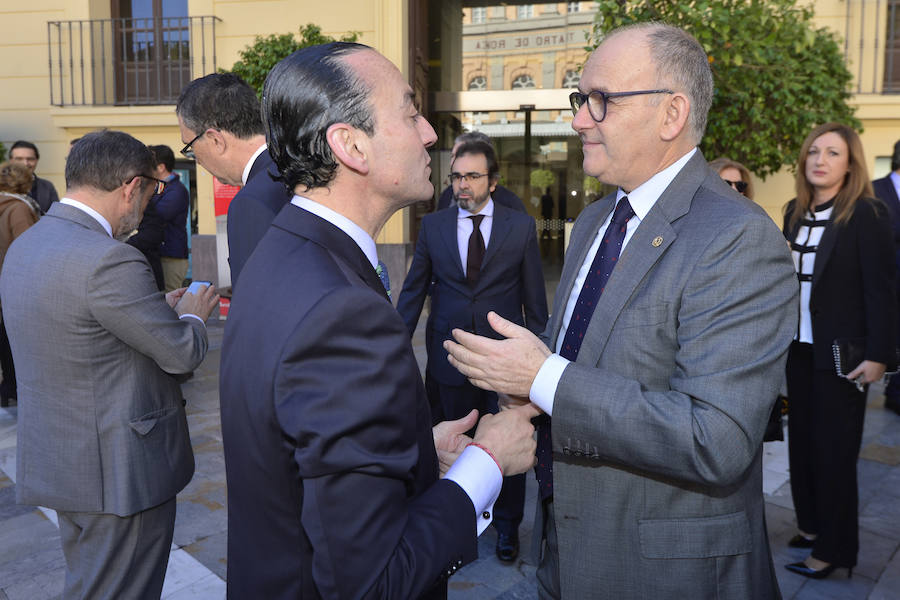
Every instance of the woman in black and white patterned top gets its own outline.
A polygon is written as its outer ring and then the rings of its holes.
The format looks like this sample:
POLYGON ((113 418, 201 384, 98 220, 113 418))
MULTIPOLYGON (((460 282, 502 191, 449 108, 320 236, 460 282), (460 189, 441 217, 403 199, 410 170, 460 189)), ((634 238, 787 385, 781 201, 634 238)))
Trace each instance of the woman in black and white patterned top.
POLYGON ((892 235, 886 209, 873 195, 860 140, 855 130, 832 122, 813 129, 801 148, 796 177, 796 198, 787 204, 783 231, 790 245, 800 284, 799 328, 788 354, 787 379, 789 402, 789 452, 792 493, 800 531, 788 545, 813 549, 806 561, 785 565, 791 571, 812 578, 825 578, 839 567, 854 568, 858 551, 858 499, 856 467, 862 436, 867 384, 880 379, 891 356, 895 355, 896 310, 892 235), (863 339, 865 359, 844 378, 836 375, 832 346, 835 339, 863 339))

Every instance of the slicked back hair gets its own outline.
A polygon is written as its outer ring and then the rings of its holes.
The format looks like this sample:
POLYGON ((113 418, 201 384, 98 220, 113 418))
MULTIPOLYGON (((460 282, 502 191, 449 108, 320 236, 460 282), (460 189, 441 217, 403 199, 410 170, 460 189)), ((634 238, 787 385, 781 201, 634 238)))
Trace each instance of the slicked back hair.
MULTIPOLYGON (((130 135, 123 132, 110 130, 101 130, 84 135, 71 149, 66 160, 65 175, 67 189, 86 187, 106 191, 111 191, 132 180, 136 175, 152 176, 156 165, 155 159, 148 147, 130 135)), ((142 178, 141 190, 156 182, 142 178)))
POLYGON ((327 142, 326 135, 329 126, 338 123, 346 123, 372 137, 375 130, 375 120, 369 99, 371 91, 368 85, 358 77, 344 59, 348 55, 362 51, 375 51, 368 46, 350 42, 334 42, 300 49, 278 63, 267 76, 262 97, 262 115, 269 152, 281 174, 281 179, 290 190, 301 184, 306 190, 327 187, 336 175, 338 164, 327 142))
POLYGON ((176 106, 176 113, 188 129, 199 134, 210 128, 228 132, 240 139, 249 139, 264 132, 259 111, 259 103, 256 93, 243 79, 232 73, 214 73, 192 81, 182 90, 176 106))

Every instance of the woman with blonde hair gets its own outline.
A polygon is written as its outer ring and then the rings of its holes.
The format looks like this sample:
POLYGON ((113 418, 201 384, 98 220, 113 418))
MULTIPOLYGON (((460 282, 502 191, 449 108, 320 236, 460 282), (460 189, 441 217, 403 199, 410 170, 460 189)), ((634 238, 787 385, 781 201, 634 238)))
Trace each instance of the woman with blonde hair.
POLYGON ((859 136, 848 126, 828 122, 814 129, 803 143, 797 167, 796 197, 786 205, 783 230, 791 248, 800 285, 799 329, 789 351, 786 371, 789 402, 789 455, 792 492, 799 532, 788 544, 793 547, 812 549, 805 561, 785 565, 788 570, 810 578, 825 578, 837 568, 848 568, 848 576, 856 564, 858 549, 858 492, 856 466, 861 443, 868 383, 881 379, 888 363, 896 361, 896 318, 894 249, 887 208, 874 197, 859 136), (833 344, 858 347, 861 358, 839 365, 846 376, 838 376, 833 344))
POLYGON ((709 166, 728 184, 734 189, 748 198, 753 200, 754 191, 750 172, 743 164, 725 157, 719 157, 709 163, 709 166))
MULTIPOLYGON (((28 167, 8 161, 0 164, 0 270, 8 248, 13 240, 37 221, 40 211, 38 203, 26 195, 33 183, 33 176, 28 167)), ((6 406, 17 394, 14 365, 7 335, 5 323, 0 314, 0 367, 3 373, 3 379, 0 385, 0 406, 6 406)))

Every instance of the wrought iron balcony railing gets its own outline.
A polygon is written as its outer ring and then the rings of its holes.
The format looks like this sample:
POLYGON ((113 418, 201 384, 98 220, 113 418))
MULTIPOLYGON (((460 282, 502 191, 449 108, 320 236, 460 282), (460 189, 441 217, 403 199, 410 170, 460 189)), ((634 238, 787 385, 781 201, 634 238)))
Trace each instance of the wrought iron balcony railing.
POLYGON ((126 18, 62 21, 48 21, 48 49, 50 76, 50 104, 57 106, 137 105, 174 104, 182 88, 192 79, 216 71, 215 27, 220 18, 213 16, 192 16, 188 17, 126 18))

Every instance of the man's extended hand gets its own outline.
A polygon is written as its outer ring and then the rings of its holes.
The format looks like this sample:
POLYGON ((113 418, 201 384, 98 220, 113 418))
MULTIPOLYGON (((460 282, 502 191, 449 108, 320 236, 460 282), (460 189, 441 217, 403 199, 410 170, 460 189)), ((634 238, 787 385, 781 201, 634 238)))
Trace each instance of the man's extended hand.
POLYGON ((474 409, 463 418, 451 421, 442 421, 433 427, 433 435, 435 447, 439 461, 441 476, 445 475, 453 463, 469 443, 474 440, 464 433, 473 428, 478 421, 478 411, 474 409))
POLYGON ((492 311, 488 313, 488 320, 492 328, 507 339, 497 340, 469 333, 459 329, 453 329, 452 334, 457 343, 447 340, 443 346, 449 353, 448 361, 478 387, 510 395, 528 397, 532 383, 544 361, 552 352, 530 331, 507 320, 492 311))
POLYGON ((534 428, 530 420, 542 413, 533 403, 522 406, 508 409, 496 414, 487 414, 482 417, 475 433, 474 441, 488 450, 496 460, 504 476, 508 476, 523 473, 532 468, 536 461, 536 442, 534 438, 534 428))

